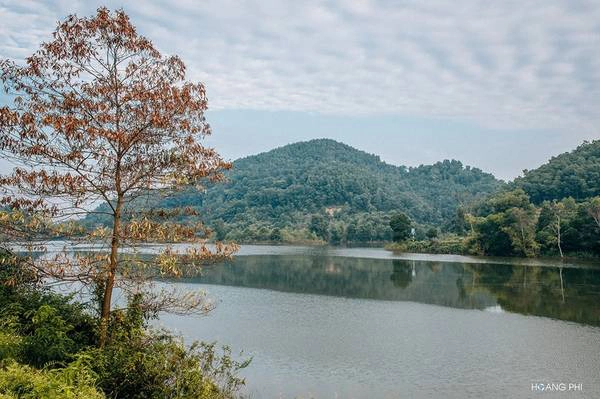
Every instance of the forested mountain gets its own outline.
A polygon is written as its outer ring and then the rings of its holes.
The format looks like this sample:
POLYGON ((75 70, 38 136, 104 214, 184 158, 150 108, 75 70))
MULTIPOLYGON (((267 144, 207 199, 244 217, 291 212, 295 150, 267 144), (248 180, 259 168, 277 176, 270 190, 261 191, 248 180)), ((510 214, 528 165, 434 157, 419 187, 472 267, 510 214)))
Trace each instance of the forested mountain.
MULTIPOLYGON (((378 157, 332 140, 321 139, 287 145, 264 153, 237 160, 227 175, 227 181, 210 186, 204 191, 190 188, 171 198, 162 198, 154 192, 145 200, 129 205, 130 210, 148 208, 147 200, 161 208, 193 207, 214 233, 213 238, 221 240, 298 242, 319 240, 333 243, 383 241, 391 241, 393 237, 390 221, 391 216, 400 213, 407 214, 416 230, 416 246, 406 249, 412 251, 455 252, 496 255, 524 255, 572 253, 600 253, 600 222, 594 218, 600 205, 600 141, 583 144, 573 151, 553 158, 544 165, 507 184, 478 169, 463 166, 460 162, 448 160, 431 165, 407 168, 387 164, 378 157), (436 239, 439 234, 452 233, 457 235, 436 239)), ((89 216, 85 223, 93 226, 103 221, 89 216)))
POLYGON ((516 255, 520 256, 553 255, 600 256, 600 141, 584 143, 572 151, 552 158, 545 164, 534 170, 525 172, 524 176, 516 179, 497 193, 468 207, 467 212, 462 212, 463 222, 454 224, 463 228, 456 233, 469 235, 470 252, 492 255, 516 255), (465 224, 470 226, 470 233, 466 232, 465 224))
POLYGON ((190 206, 200 210, 202 219, 214 230, 219 239, 227 238, 243 241, 272 240, 296 241, 320 239, 334 242, 349 241, 381 241, 390 239, 389 215, 399 211, 405 212, 419 226, 440 226, 450 223, 460 203, 467 203, 496 191, 503 183, 478 169, 463 165, 458 161, 444 161, 431 165, 407 168, 387 164, 378 157, 329 139, 318 139, 288 145, 260 154, 236 160, 233 168, 227 175, 227 182, 209 186, 205 192, 189 189, 172 198, 161 200, 159 206, 167 208, 173 207, 190 206))
POLYGON ((529 196, 532 203, 539 204, 546 200, 560 200, 564 198, 571 197, 578 201, 600 195, 600 139, 592 142, 585 142, 574 150, 570 152, 564 153, 552 158, 545 164, 535 170, 525 171, 524 176, 516 179, 512 184, 515 188, 522 188, 529 196))
POLYGON ((268 152, 236 161, 227 184, 215 186, 204 195, 206 212, 227 221, 232 221, 252 215, 261 220, 275 221, 297 211, 304 213, 322 213, 329 207, 331 211, 363 212, 403 210, 416 221, 422 223, 440 223, 453 214, 459 201, 471 199, 475 196, 492 192, 501 184, 491 174, 486 174, 477 169, 465 168, 459 161, 444 161, 433 165, 407 169, 386 164, 377 157, 332 140, 320 139, 288 145, 268 152))

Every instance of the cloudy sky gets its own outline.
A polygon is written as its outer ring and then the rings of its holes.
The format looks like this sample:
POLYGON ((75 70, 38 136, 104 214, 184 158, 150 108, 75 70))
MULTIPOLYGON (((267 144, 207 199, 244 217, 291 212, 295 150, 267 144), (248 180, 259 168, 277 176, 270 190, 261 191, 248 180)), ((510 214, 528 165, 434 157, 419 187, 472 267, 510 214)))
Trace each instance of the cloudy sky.
MULTIPOLYGON (((163 53, 180 55, 188 65, 189 79, 203 81, 208 89, 211 110, 208 116, 215 134, 208 141, 229 159, 260 152, 292 142, 327 136, 380 156, 392 164, 416 165, 453 157, 507 179, 545 162, 550 156, 573 149, 584 140, 600 139, 600 2, 571 0, 559 1, 412 1, 334 0, 325 1, 237 0, 105 1, 109 8, 124 8, 142 34, 150 38, 163 53)), ((0 0, 0 57, 22 60, 50 35, 57 21, 69 14, 91 15, 100 3, 77 1, 0 0)))

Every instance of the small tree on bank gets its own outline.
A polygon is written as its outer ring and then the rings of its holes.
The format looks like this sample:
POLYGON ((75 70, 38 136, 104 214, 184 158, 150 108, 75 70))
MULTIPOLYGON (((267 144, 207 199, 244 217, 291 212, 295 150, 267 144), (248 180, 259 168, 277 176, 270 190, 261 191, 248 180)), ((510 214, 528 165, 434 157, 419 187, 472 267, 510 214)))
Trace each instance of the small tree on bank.
POLYGON ((393 240, 396 242, 404 241, 410 237, 411 233, 412 222, 408 216, 403 213, 399 212, 391 217, 390 222, 390 227, 393 233, 393 240))
POLYGON ((577 214, 577 204, 573 198, 568 198, 561 201, 547 201, 542 204, 540 215, 543 214, 546 220, 542 220, 543 224, 545 224, 541 230, 540 235, 547 233, 548 237, 544 237, 547 243, 554 243, 558 250, 560 257, 563 258, 564 254, 562 246, 565 227, 569 226, 573 217, 577 214))
POLYGON ((595 197, 590 200, 590 203, 587 210, 589 215, 591 216, 598 227, 599 229, 600 227, 600 197, 595 197))
MULTIPOLYGON (((185 81, 185 64, 176 56, 163 57, 149 40, 139 35, 124 11, 111 12, 101 7, 94 16, 85 19, 72 14, 57 26, 51 41, 45 43, 21 65, 9 60, 0 61, 0 77, 6 92, 13 97, 12 104, 0 108, 0 150, 4 157, 18 164, 13 173, 0 179, 4 192, 0 222, 6 228, 5 234, 21 238, 79 235, 80 242, 104 242, 103 250, 92 254, 62 252, 29 259, 29 265, 41 276, 63 281, 75 281, 96 287, 101 301, 100 345, 106 340, 114 287, 119 287, 129 293, 147 292, 147 307, 154 311, 205 311, 210 308, 201 297, 156 291, 147 287, 155 276, 181 276, 196 271, 201 263, 230 256, 237 247, 218 244, 213 252, 207 249, 202 240, 208 233, 201 223, 179 224, 168 221, 174 216, 193 215, 193 210, 163 210, 150 205, 140 210, 138 198, 150 193, 153 198, 170 195, 185 186, 198 185, 204 180, 218 181, 222 179, 222 171, 231 167, 214 150, 201 145, 201 139, 211 132, 204 116, 207 106, 205 86, 185 81), (107 203, 111 227, 87 232, 74 229, 73 218, 95 213, 91 209, 101 202, 107 203), (179 252, 171 244, 150 259, 135 255, 138 245, 147 242, 196 243, 179 252)), ((29 250, 46 250, 39 242, 29 250)))

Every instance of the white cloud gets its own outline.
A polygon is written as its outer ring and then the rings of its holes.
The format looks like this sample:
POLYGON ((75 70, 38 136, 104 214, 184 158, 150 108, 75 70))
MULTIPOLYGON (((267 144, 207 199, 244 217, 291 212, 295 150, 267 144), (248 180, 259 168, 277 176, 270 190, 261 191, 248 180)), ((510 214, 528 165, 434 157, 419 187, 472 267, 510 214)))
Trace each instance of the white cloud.
MULTIPOLYGON (((600 120, 600 4, 596 1, 466 1, 462 2, 410 1, 397 2, 332 0, 328 1, 228 0, 180 1, 106 2, 109 7, 124 7, 141 32, 153 40, 163 52, 178 54, 187 62, 190 78, 207 83, 212 109, 250 109, 303 111, 324 113, 373 115, 388 114, 466 119, 486 127, 556 129, 595 137, 600 120)), ((92 14, 97 4, 82 2, 9 1, 0 2, 0 56, 22 59, 48 37, 56 21, 70 13, 92 14)))

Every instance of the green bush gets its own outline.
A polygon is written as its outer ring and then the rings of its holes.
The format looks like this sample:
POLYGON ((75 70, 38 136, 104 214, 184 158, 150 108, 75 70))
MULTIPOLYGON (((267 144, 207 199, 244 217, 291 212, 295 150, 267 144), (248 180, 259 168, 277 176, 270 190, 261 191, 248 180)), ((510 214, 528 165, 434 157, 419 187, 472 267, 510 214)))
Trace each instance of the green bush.
POLYGON ((453 235, 447 235, 435 240, 424 240, 418 241, 408 240, 388 245, 385 248, 392 251, 418 253, 445 254, 475 254, 475 250, 469 237, 464 237, 453 235))
POLYGON ((86 352, 95 359, 93 368, 99 375, 100 387, 109 397, 138 399, 163 398, 232 398, 243 384, 244 380, 236 376, 236 372, 248 364, 232 361, 230 351, 226 348, 221 356, 216 354, 214 344, 195 343, 190 348, 186 348, 182 341, 169 335, 170 334, 146 333, 128 342, 116 343, 101 349, 93 349, 86 352))
POLYGON ((95 388, 96 378, 89 366, 90 358, 80 355, 74 362, 70 363, 67 367, 49 370, 45 369, 39 370, 26 365, 22 365, 12 361, 0 369, 0 398, 5 399, 98 399, 106 397, 95 388))
POLYGON ((19 358, 21 353, 22 337, 18 335, 14 316, 0 320, 0 362, 6 359, 15 359, 19 358))
POLYGON ((99 378, 99 385, 109 398, 149 398, 204 398, 209 399, 232 398, 243 385, 245 381, 237 376, 237 372, 248 365, 249 361, 240 363, 232 359, 230 350, 225 346, 221 355, 217 354, 214 344, 196 343, 187 348, 181 339, 177 338, 166 332, 148 330, 145 324, 148 317, 140 308, 141 296, 134 296, 130 301, 127 310, 113 312, 109 339, 105 347, 89 349, 86 353, 94 359, 93 367, 99 378))
POLYGON ((130 298, 127 309, 112 311, 107 344, 101 348, 97 346, 97 322, 91 310, 67 296, 58 294, 32 284, 28 278, 18 278, 20 267, 14 266, 9 273, 4 268, 0 273, 0 336, 0 399, 15 398, 172 398, 189 398, 220 399, 236 397, 245 381, 237 376, 238 371, 247 366, 250 361, 238 362, 232 359, 230 350, 226 347, 217 352, 214 344, 195 343, 188 347, 180 339, 164 331, 149 331, 147 321, 155 315, 142 310, 142 296, 137 295, 130 298))
POLYGON ((75 351, 75 341, 68 336, 73 331, 73 326, 64 321, 56 309, 48 305, 41 305, 31 318, 31 326, 32 334, 24 337, 23 344, 23 356, 27 359, 27 363, 38 367, 42 367, 51 362, 66 362, 75 351))
POLYGON ((0 312, 0 318, 5 321, 0 325, 0 358, 12 357, 22 363, 37 367, 43 367, 48 365, 61 366, 71 360, 76 353, 91 346, 96 343, 96 324, 90 315, 84 311, 83 305, 71 303, 70 298, 56 294, 42 294, 38 292, 31 292, 27 294, 21 293, 13 298, 19 302, 8 303, 0 312), (2 341, 11 339, 11 337, 19 337, 19 345, 2 350, 2 341))

